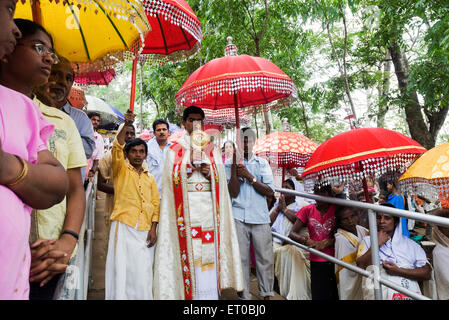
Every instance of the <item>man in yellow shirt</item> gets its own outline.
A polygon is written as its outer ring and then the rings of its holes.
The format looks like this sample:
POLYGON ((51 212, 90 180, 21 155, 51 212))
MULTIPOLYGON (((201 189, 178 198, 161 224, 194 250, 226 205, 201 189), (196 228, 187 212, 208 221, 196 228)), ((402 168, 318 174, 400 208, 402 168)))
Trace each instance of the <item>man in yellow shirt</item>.
MULTIPOLYGON (((120 300, 131 299, 148 300, 152 299, 153 277, 154 246, 157 238, 156 230, 159 219, 159 197, 157 185, 154 178, 143 165, 147 156, 147 144, 139 138, 130 140, 125 144, 125 132, 122 128, 113 143, 112 152, 112 163, 114 187, 114 207, 110 220, 112 221, 110 231, 107 257, 106 262, 106 271, 105 296, 106 300, 120 300), (125 157, 129 160, 129 164, 125 161, 125 157)), ((133 123, 135 115, 129 109, 125 116, 125 128, 133 123)))
MULTIPOLYGON (((74 258, 80 230, 84 219, 85 203, 85 198, 80 169, 87 165, 81 138, 74 122, 68 115, 54 107, 46 105, 36 98, 34 101, 46 119, 54 125, 55 129, 47 144, 48 148, 66 170, 69 181, 69 189, 63 201, 46 210, 38 210, 32 215, 31 232, 30 236, 32 257, 30 281, 30 300, 41 299, 48 300, 53 298, 57 285, 62 273, 67 270, 60 268, 69 262, 69 258, 74 258), (65 256, 58 259, 52 259, 50 252, 64 252, 65 256), (43 240, 54 240, 49 242, 43 240)), ((70 295, 74 296, 76 290, 81 288, 79 271, 74 265, 72 272, 75 290, 71 290, 70 295)))

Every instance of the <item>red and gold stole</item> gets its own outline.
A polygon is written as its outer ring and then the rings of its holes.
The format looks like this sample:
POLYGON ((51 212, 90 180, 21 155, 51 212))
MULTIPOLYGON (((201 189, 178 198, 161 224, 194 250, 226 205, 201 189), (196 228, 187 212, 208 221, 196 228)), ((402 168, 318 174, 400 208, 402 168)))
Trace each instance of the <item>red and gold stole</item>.
MULTIPOLYGON (((175 152, 175 157, 172 174, 173 187, 175 204, 177 215, 177 224, 181 263, 184 287, 185 300, 193 300, 192 285, 192 279, 188 255, 187 248, 187 238, 185 222, 185 218, 183 200, 183 194, 181 170, 182 161, 186 151, 184 147, 177 142, 176 142, 169 147, 175 152)), ((217 250, 217 272, 218 288, 221 292, 220 279, 220 217, 219 184, 218 169, 213 154, 214 145, 210 143, 204 150, 210 161, 214 176, 212 181, 210 182, 215 184, 216 214, 216 218, 217 224, 216 228, 217 250)))

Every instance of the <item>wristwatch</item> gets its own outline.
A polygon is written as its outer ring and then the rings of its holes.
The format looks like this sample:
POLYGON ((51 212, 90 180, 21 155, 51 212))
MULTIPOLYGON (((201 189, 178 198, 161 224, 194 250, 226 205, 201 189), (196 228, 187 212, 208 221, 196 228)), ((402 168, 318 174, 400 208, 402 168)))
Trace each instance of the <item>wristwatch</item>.
POLYGON ((257 182, 256 176, 255 178, 254 176, 250 183, 252 185, 257 182))

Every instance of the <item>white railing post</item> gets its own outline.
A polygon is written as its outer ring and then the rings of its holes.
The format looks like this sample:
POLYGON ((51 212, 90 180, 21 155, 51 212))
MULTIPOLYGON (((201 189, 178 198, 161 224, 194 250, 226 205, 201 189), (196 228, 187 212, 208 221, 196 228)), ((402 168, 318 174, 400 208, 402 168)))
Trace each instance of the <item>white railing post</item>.
POLYGON ((370 209, 368 210, 369 228, 370 232, 371 252, 373 271, 374 296, 376 300, 382 300, 382 290, 381 286, 379 282, 380 274, 380 268, 379 249, 378 240, 377 223, 376 214, 370 209))

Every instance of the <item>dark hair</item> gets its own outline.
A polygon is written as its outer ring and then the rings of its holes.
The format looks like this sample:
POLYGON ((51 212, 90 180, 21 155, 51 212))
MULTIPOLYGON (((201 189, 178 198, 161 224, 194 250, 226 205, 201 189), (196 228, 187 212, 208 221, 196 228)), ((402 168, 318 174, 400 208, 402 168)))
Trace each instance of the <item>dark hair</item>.
POLYGON ((202 116, 202 120, 204 120, 205 116, 205 114, 203 110, 199 107, 193 105, 188 107, 183 111, 183 121, 187 121, 188 116, 191 114, 199 114, 202 116))
MULTIPOLYGON (((396 208, 393 204, 386 202, 379 205, 384 206, 392 208, 396 208)), ((394 220, 395 225, 399 224, 400 220, 400 217, 392 215, 392 216, 394 220)))
POLYGON ((101 119, 101 117, 100 113, 96 112, 89 112, 88 115, 89 119, 93 119, 91 118, 95 116, 101 119))
POLYGON ((65 64, 67 64, 71 69, 74 74, 75 74, 74 70, 71 63, 68 59, 63 56, 58 55, 58 59, 59 59, 58 65, 65 64))
POLYGON ((36 34, 39 30, 45 34, 49 37, 52 47, 54 46, 53 40, 52 36, 48 33, 46 29, 39 24, 35 22, 30 20, 17 18, 18 19, 14 19, 14 21, 17 27, 20 31, 22 35, 22 39, 23 38, 36 34))
POLYGON ((295 185, 293 181, 289 178, 289 179, 284 180, 284 182, 288 183, 292 188, 294 191, 295 189, 295 185))
POLYGON ((145 151, 147 155, 148 153, 148 147, 145 141, 139 138, 134 138, 127 142, 124 148, 125 153, 128 154, 131 148, 140 145, 144 145, 145 151))
POLYGON ((130 124, 126 126, 129 127, 133 128, 134 131, 136 131, 135 126, 133 124, 130 124))
POLYGON ((332 190, 330 184, 322 185, 321 186, 317 184, 316 184, 313 189, 314 193, 321 192, 326 192, 330 197, 332 194, 332 190))
POLYGON ((152 127, 154 132, 156 130, 156 126, 160 124, 164 124, 168 127, 166 128, 169 129, 169 125, 167 121, 161 118, 157 119, 153 122, 152 127))
POLYGON ((235 151, 236 148, 234 142, 230 140, 228 140, 223 143, 223 147, 221 148, 225 149, 226 144, 229 143, 230 143, 235 151))

